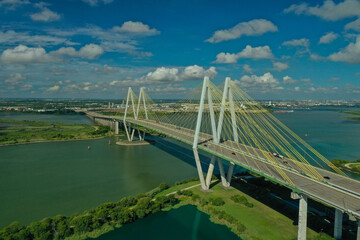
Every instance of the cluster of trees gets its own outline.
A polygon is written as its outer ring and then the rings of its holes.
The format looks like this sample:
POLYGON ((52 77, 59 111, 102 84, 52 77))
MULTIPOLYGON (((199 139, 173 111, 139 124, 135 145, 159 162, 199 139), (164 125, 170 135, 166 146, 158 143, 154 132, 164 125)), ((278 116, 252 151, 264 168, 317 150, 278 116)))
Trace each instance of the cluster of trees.
POLYGON ((350 163, 360 163, 360 158, 358 159, 357 160, 353 162, 346 160, 338 159, 334 159, 331 161, 334 165, 338 167, 342 167, 344 169, 349 169, 353 171, 354 172, 360 173, 360 164, 352 164, 348 166, 350 167, 345 167, 345 164, 350 163))
POLYGON ((109 126, 99 125, 98 125, 96 130, 90 133, 93 135, 105 135, 110 131, 110 127, 109 126))
POLYGON ((252 208, 254 205, 248 201, 248 200, 245 196, 239 195, 234 195, 230 197, 231 200, 237 203, 239 203, 245 205, 247 207, 252 208))
MULTIPOLYGON (((86 211, 81 214, 76 214, 70 217, 60 215, 50 218, 46 218, 38 222, 34 222, 28 226, 21 226, 17 221, 11 224, 0 231, 0 240, 35 239, 63 239, 73 235, 78 236, 101 228, 107 226, 118 226, 122 224, 131 223, 152 213, 157 212, 164 208, 171 206, 177 202, 177 200, 173 195, 169 196, 162 196, 155 198, 153 198, 147 194, 139 194, 135 197, 126 197, 117 202, 111 202, 103 204, 93 209, 86 211)), ((163 183, 158 189, 163 189, 167 187, 163 183)))
POLYGON ((340 167, 341 167, 345 164, 350 162, 347 160, 338 159, 334 159, 331 161, 335 166, 340 167))
POLYGON ((234 226, 237 231, 237 232, 241 233, 245 231, 246 229, 246 227, 241 223, 236 218, 222 210, 220 210, 210 206, 209 205, 206 209, 209 213, 217 218, 217 219, 228 222, 228 224, 230 224, 234 226))

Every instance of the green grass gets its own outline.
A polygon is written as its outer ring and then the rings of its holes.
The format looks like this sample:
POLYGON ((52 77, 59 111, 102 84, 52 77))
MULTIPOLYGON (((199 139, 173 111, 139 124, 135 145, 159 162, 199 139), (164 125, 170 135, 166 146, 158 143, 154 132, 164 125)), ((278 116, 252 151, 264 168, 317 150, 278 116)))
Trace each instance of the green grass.
POLYGON ((177 185, 173 186, 168 189, 165 190, 156 195, 155 197, 163 196, 173 192, 176 192, 182 189, 196 185, 200 184, 199 183, 199 181, 191 181, 193 182, 184 183, 186 184, 177 185))
POLYGON ((342 113, 354 115, 360 115, 360 111, 354 111, 356 110, 352 111, 340 111, 340 113, 342 113))
POLYGON ((23 143, 35 142, 44 141, 82 139, 96 138, 112 134, 111 133, 109 127, 103 126, 98 126, 82 124, 73 124, 53 123, 45 122, 27 121, 5 120, 0 120, 0 145, 23 143))
MULTIPOLYGON (((360 115, 360 111, 340 111, 340 113, 343 113, 353 115, 360 115)), ((346 116, 347 120, 354 121, 360 121, 360 117, 354 117, 346 116)))
MULTIPOLYGON (((247 228, 244 232, 238 232, 234 224, 227 222, 223 219, 219 219, 215 216, 209 213, 207 205, 203 206, 198 202, 191 199, 191 197, 180 197, 181 202, 173 207, 176 208, 189 204, 197 205, 198 209, 210 215, 213 222, 226 225, 231 228, 233 232, 243 239, 256 239, 279 240, 297 239, 297 226, 293 224, 293 220, 240 191, 234 188, 224 189, 219 181, 215 186, 212 187, 210 192, 205 192, 200 190, 200 187, 197 186, 190 189, 194 194, 199 195, 201 199, 208 199, 218 197, 222 198, 225 203, 223 206, 215 206, 211 205, 211 207, 218 210, 222 210, 236 219, 247 228), (238 195, 246 197, 249 203, 254 204, 251 208, 239 203, 236 203, 230 198, 235 195, 238 195)), ((199 184, 199 182, 192 182, 186 184, 172 187, 166 190, 164 194, 180 190, 180 189, 190 187, 188 186, 199 184)), ((307 231, 307 239, 316 239, 320 234, 308 228, 307 231)))

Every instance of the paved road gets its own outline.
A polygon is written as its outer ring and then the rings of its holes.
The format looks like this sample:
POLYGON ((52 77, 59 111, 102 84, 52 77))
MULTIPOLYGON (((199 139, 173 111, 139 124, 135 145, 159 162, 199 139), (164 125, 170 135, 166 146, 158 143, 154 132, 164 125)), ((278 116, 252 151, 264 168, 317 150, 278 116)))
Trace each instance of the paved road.
MULTIPOLYGON (((212 143, 212 136, 204 133, 200 133, 198 148, 221 157, 236 164, 256 172, 287 187, 303 193, 312 198, 344 211, 360 219, 360 182, 320 168, 316 168, 317 172, 331 179, 324 181, 318 181, 305 174, 303 170, 308 168, 308 166, 298 161, 284 158, 280 159, 270 155, 262 150, 240 144, 232 141, 228 141, 217 144, 212 143), (290 184, 284 175, 288 177, 294 185, 290 184)), ((161 123, 151 120, 136 120, 128 117, 127 122, 157 131, 186 143, 192 145, 194 136, 194 130, 180 127, 171 124, 161 123)), ((121 118, 113 116, 106 116, 91 112, 91 116, 122 120, 121 118)))

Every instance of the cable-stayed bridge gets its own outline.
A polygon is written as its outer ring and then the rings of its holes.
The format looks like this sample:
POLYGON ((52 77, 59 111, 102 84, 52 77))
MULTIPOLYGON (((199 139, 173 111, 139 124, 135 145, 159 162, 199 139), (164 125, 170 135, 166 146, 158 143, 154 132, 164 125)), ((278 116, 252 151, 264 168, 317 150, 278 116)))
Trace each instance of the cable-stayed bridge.
MULTIPOLYGON (((110 124, 117 132, 120 122, 124 127, 128 140, 132 141, 136 133, 140 141, 144 140, 146 128, 152 130, 191 145, 202 188, 207 191, 210 186, 211 178, 216 162, 220 171, 222 186, 230 187, 233 170, 236 165, 250 170, 292 190, 292 198, 299 199, 299 212, 298 239, 306 239, 307 201, 308 197, 335 208, 335 218, 334 237, 340 240, 342 236, 342 221, 344 212, 360 225, 360 182, 349 177, 283 124, 265 109, 252 99, 233 82, 228 77, 220 89, 212 83, 205 77, 201 88, 195 89, 189 98, 177 103, 169 111, 162 109, 146 94, 145 88, 141 88, 137 97, 130 87, 126 98, 124 110, 113 116, 108 116, 92 112, 87 112, 87 116, 103 124, 110 124), (202 169, 198 150, 206 151, 212 155, 208 169, 202 169), (226 170, 222 160, 230 162, 226 170)), ((358 239, 360 240, 360 227, 358 227, 358 239)))

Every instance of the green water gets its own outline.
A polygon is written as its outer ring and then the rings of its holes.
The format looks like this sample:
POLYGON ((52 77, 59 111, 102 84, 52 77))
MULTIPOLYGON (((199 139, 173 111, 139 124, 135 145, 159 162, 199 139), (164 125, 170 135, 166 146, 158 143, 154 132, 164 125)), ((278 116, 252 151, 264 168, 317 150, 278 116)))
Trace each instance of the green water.
POLYGON ((36 121, 51 122, 55 122, 69 124, 93 124, 85 115, 77 114, 56 114, 34 113, 24 113, 4 112, 0 112, 0 119, 11 120, 25 120, 36 121))
MULTIPOLYGON (((111 139, 111 146, 108 139, 30 144, 24 145, 0 147, 0 228, 16 220, 24 224, 50 216, 61 214, 68 215, 88 209, 109 201, 117 201, 122 197, 148 191, 162 182, 173 183, 180 180, 197 176, 191 147, 180 143, 175 140, 154 137, 158 141, 154 145, 130 147, 113 145, 115 139, 111 139)), ((295 111, 294 113, 274 114, 290 128, 308 142, 328 159, 339 158, 354 160, 360 157, 360 122, 346 121, 343 114, 331 111, 295 111)), ((84 123, 89 121, 84 115, 36 115, 29 120, 40 120, 44 117, 43 121, 56 121, 72 123, 84 123), (72 118, 71 122, 68 117, 72 118)), ((26 119, 32 115, 24 114, 6 114, 0 115, 0 119, 26 119)), ((204 165, 209 161, 201 156, 204 165)))
POLYGON ((178 209, 172 210, 168 212, 162 212, 154 214, 144 219, 139 220, 131 224, 125 225, 120 228, 101 236, 96 239, 103 240, 128 239, 136 240, 151 239, 164 239, 181 240, 188 239, 197 240, 234 239, 240 239, 225 226, 212 223, 209 218, 209 216, 197 210, 196 206, 185 206, 178 209))
POLYGON ((171 142, 167 142, 163 139, 158 138, 156 145, 130 147, 114 145, 115 139, 110 139, 113 144, 109 145, 109 138, 106 139, 34 144, 0 147, 0 228, 16 220, 24 224, 50 216, 59 214, 70 215, 96 206, 101 203, 120 200, 122 196, 136 195, 137 193, 149 191, 162 182, 167 182, 172 184, 176 181, 196 177, 196 169, 186 161, 178 160, 182 157, 192 160, 192 156, 188 156, 178 152, 181 148, 177 145, 172 146, 171 142), (173 154, 168 153, 171 150, 173 154))

